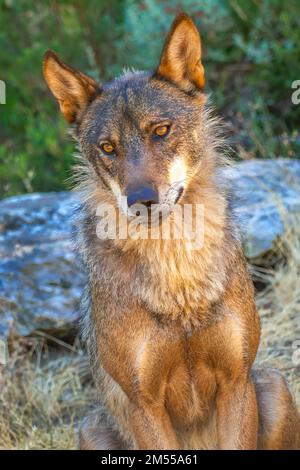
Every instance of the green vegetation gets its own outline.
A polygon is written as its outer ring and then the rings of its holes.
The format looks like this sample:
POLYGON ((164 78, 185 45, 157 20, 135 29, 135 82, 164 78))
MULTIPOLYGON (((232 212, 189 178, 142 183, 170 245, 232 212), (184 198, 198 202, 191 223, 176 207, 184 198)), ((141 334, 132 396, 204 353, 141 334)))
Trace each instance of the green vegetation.
POLYGON ((7 103, 0 106, 0 197, 24 192, 57 190, 64 188, 71 164, 74 145, 66 135, 66 126, 59 114, 42 78, 41 69, 42 56, 47 48, 54 49, 68 62, 103 82, 121 72, 123 67, 152 68, 156 66, 164 38, 171 22, 177 12, 184 10, 193 17, 200 29, 204 46, 204 60, 207 74, 208 90, 212 92, 212 101, 230 124, 229 132, 237 155, 241 158, 253 158, 300 157, 300 107, 291 103, 292 82, 300 78, 300 0, 283 1, 279 0, 205 0, 200 1, 152 0, 137 1, 131 0, 53 0, 38 2, 27 0, 0 0, 0 79, 6 81, 7 103))

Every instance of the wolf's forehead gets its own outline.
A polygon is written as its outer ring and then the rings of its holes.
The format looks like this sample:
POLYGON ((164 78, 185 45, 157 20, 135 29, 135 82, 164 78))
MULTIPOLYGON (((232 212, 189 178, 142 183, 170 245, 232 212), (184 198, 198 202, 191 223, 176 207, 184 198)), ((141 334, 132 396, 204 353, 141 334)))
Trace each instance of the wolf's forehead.
POLYGON ((157 90, 148 83, 132 84, 128 83, 126 87, 122 87, 114 92, 113 103, 114 101, 114 111, 116 116, 125 117, 130 115, 132 118, 141 119, 145 119, 161 112, 172 111, 171 103, 167 101, 167 96, 161 96, 158 89, 157 90))
POLYGON ((120 115, 125 114, 129 112, 138 115, 141 108, 143 110, 145 104, 147 100, 147 98, 144 93, 140 90, 138 91, 133 88, 135 87, 127 86, 126 88, 122 89, 118 92, 115 93, 115 97, 114 101, 115 103, 114 108, 114 112, 120 115))
POLYGON ((175 104, 173 99, 166 93, 164 93, 149 84, 142 84, 139 86, 127 84, 127 86, 113 92, 110 96, 107 96, 106 117, 108 121, 116 122, 119 119, 122 123, 126 120, 140 124, 167 118, 172 119, 180 115, 184 108, 179 109, 175 104))
POLYGON ((125 129, 135 133, 140 129, 145 129, 149 124, 161 122, 162 120, 179 121, 186 123, 190 120, 193 120, 193 116, 195 109, 192 105, 190 99, 172 87, 165 84, 158 83, 145 75, 132 74, 128 79, 128 77, 117 79, 103 87, 103 91, 96 103, 90 116, 90 127, 92 134, 117 135, 125 129))
MULTIPOLYGON (((154 113, 154 108, 150 109, 146 99, 145 99, 129 87, 125 90, 122 90, 122 93, 115 93, 104 96, 91 117, 93 122, 93 127, 98 129, 101 132, 109 134, 112 132, 117 132, 123 128, 129 126, 134 128, 141 127, 148 121, 150 120, 154 113)), ((156 108, 156 113, 160 114, 162 111, 156 108)))

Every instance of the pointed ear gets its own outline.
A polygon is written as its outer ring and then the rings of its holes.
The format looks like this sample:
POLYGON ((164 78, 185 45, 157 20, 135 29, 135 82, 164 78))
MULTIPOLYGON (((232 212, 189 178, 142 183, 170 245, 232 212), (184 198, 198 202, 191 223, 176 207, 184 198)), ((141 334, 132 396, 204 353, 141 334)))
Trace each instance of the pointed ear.
POLYGON ((43 64, 43 70, 44 76, 50 90, 59 103, 60 109, 68 123, 74 123, 78 118, 80 114, 87 106, 91 101, 96 92, 100 87, 92 78, 74 69, 66 64, 52 51, 47 51, 45 54, 43 64))
POLYGON ((191 18, 184 14, 180 14, 175 20, 172 25, 162 53, 159 66, 157 70, 158 75, 176 84, 183 89, 188 91, 195 87, 203 89, 205 84, 204 69, 201 60, 201 42, 199 33, 191 18))

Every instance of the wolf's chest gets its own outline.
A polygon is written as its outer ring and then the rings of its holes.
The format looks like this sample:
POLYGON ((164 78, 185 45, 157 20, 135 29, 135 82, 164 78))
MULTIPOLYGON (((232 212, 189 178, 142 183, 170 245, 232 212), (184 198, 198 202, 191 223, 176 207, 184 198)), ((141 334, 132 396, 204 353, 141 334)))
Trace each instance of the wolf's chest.
POLYGON ((144 279, 140 285, 139 294, 140 300, 145 304, 148 311, 159 317, 162 323, 174 322, 181 325, 187 331, 195 328, 208 327, 215 319, 216 314, 214 307, 223 291, 223 282, 219 282, 220 274, 212 277, 213 281, 209 279, 202 280, 196 273, 183 273, 179 271, 174 276, 170 275, 167 271, 165 276, 153 276, 144 279))
POLYGON ((210 323, 209 313, 211 305, 217 302, 224 290, 225 278, 225 269, 217 266, 212 255, 208 256, 205 248, 197 252, 187 250, 184 246, 176 251, 173 246, 164 252, 155 252, 155 244, 154 250, 146 265, 139 271, 134 284, 134 296, 137 292, 136 286, 138 285, 138 295, 149 311, 161 316, 161 322, 165 319, 180 322, 186 330, 193 327, 206 326, 210 323), (143 271, 143 277, 139 273, 143 271))

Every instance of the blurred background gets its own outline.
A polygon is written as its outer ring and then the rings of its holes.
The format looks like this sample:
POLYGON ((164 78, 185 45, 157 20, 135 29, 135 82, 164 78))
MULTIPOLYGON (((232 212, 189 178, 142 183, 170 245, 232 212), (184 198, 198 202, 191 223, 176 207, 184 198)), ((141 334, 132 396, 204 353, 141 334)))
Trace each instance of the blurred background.
POLYGON ((54 0, 39 2, 27 0, 0 0, 0 77, 7 85, 7 105, 0 107, 0 197, 28 192, 64 189, 72 160, 73 144, 66 135, 66 126, 57 110, 56 104, 48 92, 41 73, 42 58, 46 49, 51 48, 60 54, 64 60, 103 82, 121 73, 123 68, 151 69, 156 67, 166 33, 175 15, 183 10, 191 15, 201 31, 208 90, 213 92, 212 101, 228 123, 236 159, 299 157, 300 141, 299 129, 300 106, 293 106, 291 100, 291 84, 296 78, 300 79, 300 0, 198 0, 146 0, 142 1, 126 0, 54 0))

